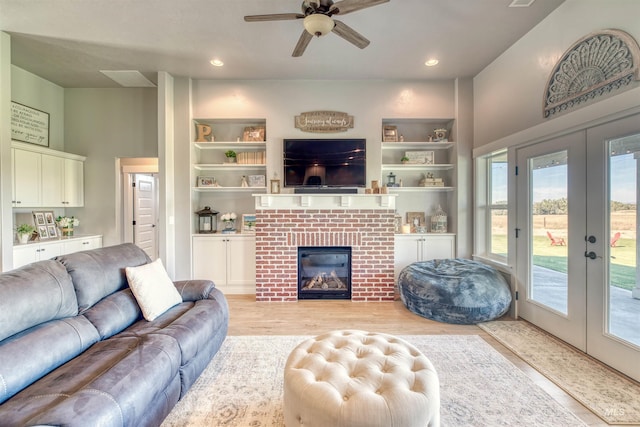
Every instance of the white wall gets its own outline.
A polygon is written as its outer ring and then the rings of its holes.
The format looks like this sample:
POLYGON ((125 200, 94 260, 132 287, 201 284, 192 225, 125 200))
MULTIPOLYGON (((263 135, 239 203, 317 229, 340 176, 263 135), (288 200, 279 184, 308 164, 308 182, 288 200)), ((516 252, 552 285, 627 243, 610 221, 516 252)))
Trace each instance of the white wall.
POLYGON ((11 81, 12 91, 11 95, 12 101, 43 111, 49 114, 49 121, 50 125, 49 134, 49 148, 64 152, 64 89, 61 87, 32 73, 12 65, 11 76, 11 81))
POLYGON ((492 143, 492 149, 520 143, 584 124, 610 114, 626 110, 640 105, 640 87, 624 92, 556 117, 544 119, 542 115, 543 96, 548 77, 558 60, 576 41, 595 31, 611 28, 621 29, 632 35, 636 40, 640 40, 640 0, 566 0, 565 2, 474 78, 474 147, 480 147, 492 143))
POLYGON ((116 199, 118 192, 116 174, 116 157, 158 157, 157 89, 127 88, 116 89, 65 89, 65 151, 86 156, 84 175, 85 179, 85 206, 81 208, 67 209, 67 213, 75 216, 81 220, 79 233, 94 233, 104 235, 103 242, 105 246, 121 243, 121 237, 116 222, 116 199))
MULTIPOLYGON (((190 165, 188 156, 183 155, 190 152, 192 126, 184 105, 190 98, 192 118, 265 118, 267 123, 267 179, 272 178, 275 171, 281 176, 282 168, 282 139, 299 137, 308 138, 316 137, 329 138, 336 137, 367 138, 367 181, 381 180, 380 163, 381 119, 386 118, 435 118, 450 119, 456 117, 457 108, 471 102, 470 81, 460 93, 460 99, 456 100, 455 81, 381 81, 377 80, 345 81, 332 80, 328 81, 233 81, 195 80, 191 82, 191 93, 188 86, 177 81, 174 88, 176 130, 175 145, 175 180, 183 182, 178 188, 189 188, 190 165), (315 134, 302 132, 294 127, 294 117, 303 111, 328 110, 342 111, 354 116, 355 127, 339 134, 315 134)), ((183 255, 190 252, 190 234, 187 228, 178 233, 178 226, 191 225, 194 207, 181 201, 186 195, 176 190, 176 278, 187 278, 190 270, 189 259, 183 255)), ((460 128, 467 127, 466 135, 471 135, 472 114, 465 114, 466 120, 456 125, 460 128)), ((469 230, 461 239, 472 238, 469 230)), ((470 139, 467 143, 470 151, 471 143, 470 139)), ((462 245, 470 248, 470 243, 462 245)))

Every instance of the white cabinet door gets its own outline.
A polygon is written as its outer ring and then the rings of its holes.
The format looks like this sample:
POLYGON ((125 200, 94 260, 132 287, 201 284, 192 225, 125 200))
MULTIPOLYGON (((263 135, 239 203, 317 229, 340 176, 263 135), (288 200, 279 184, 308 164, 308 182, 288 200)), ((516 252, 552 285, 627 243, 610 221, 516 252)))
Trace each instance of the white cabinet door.
POLYGON ((67 254, 82 251, 94 249, 102 247, 102 237, 88 237, 86 238, 81 238, 70 240, 64 242, 64 253, 67 254))
POLYGON ((12 149, 12 167, 14 183, 13 204, 14 207, 37 207, 41 206, 41 154, 18 149, 12 149))
POLYGON ((255 237, 248 235, 210 235, 208 236, 193 236, 192 241, 193 259, 192 272, 193 279, 208 279, 213 281, 220 290, 228 294, 255 294, 255 237))
POLYGON ((436 259, 444 259, 455 258, 455 235, 445 234, 447 235, 430 234, 426 235, 422 234, 409 235, 396 235, 394 247, 395 251, 394 264, 394 271, 396 279, 401 271, 407 266, 414 262, 436 259))
POLYGON ((421 260, 421 251, 422 243, 419 238, 421 237, 409 235, 396 235, 394 247, 395 252, 394 263, 394 272, 396 280, 401 271, 407 266, 414 262, 421 260))
POLYGON ((13 252, 13 268, 15 269, 38 260, 38 253, 39 245, 35 244, 29 244, 27 245, 14 247, 13 252))
POLYGON ((203 237, 195 236, 192 240, 192 279, 205 279, 212 280, 218 286, 226 284, 226 268, 227 264, 226 257, 226 246, 225 237, 221 236, 209 236, 203 237))
POLYGON ((39 260, 46 260, 64 254, 64 244, 61 242, 51 242, 53 243, 40 244, 39 249, 38 256, 39 260))
POLYGON ((227 257, 228 255, 227 282, 229 288, 234 293, 255 293, 255 271, 256 267, 255 258, 255 238, 252 236, 235 236, 227 240, 227 257))
POLYGON ((455 258, 455 235, 439 235, 434 234, 425 236, 422 260, 445 259, 455 258))
POLYGON ((84 179, 83 181, 84 164, 82 161, 71 159, 64 159, 64 198, 65 206, 70 207, 80 207, 84 206, 84 179))
POLYGON ((41 166, 42 174, 41 180, 42 196, 42 206, 51 207, 64 207, 65 194, 64 193, 64 169, 65 159, 56 156, 44 155, 41 155, 42 168, 41 166))

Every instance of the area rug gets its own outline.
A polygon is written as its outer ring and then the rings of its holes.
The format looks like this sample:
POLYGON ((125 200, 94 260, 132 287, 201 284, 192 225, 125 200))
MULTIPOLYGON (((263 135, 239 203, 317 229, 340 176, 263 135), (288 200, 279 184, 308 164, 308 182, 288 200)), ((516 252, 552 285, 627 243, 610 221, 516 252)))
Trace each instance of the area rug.
POLYGON ((640 386, 615 371, 592 359, 567 344, 524 321, 494 321, 478 325, 483 329, 537 370, 609 424, 640 424, 640 386))
MULTIPOLYGON (((503 356, 477 335, 412 335, 402 337, 420 349, 433 363, 438 373, 441 385, 441 421, 443 427, 522 426, 586 426, 583 422, 556 401, 503 356)), ((283 427, 283 372, 287 357, 293 348, 308 337, 298 336, 229 336, 225 341, 221 349, 188 393, 176 406, 163 423, 162 427, 207 426, 262 427, 283 427)))

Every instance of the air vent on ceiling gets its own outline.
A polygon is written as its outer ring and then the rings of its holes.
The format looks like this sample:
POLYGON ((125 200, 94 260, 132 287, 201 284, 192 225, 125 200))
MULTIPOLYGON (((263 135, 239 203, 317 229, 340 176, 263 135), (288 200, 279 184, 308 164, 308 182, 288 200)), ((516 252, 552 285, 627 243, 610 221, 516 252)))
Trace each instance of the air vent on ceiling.
POLYGON ((528 7, 536 0, 513 0, 509 7, 528 7))
POLYGON ((100 70, 101 73, 113 80, 117 83, 124 87, 156 87, 156 85, 145 77, 143 74, 136 70, 100 70))

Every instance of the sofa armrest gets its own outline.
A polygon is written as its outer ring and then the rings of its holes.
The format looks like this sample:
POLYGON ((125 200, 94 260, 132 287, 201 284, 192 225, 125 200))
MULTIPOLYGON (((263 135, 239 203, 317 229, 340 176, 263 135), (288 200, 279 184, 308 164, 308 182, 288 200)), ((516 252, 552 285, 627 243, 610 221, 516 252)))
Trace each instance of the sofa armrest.
POLYGON ((210 280, 183 280, 174 282, 175 285, 183 300, 184 301, 194 301, 212 298, 212 294, 215 289, 215 284, 210 280))

